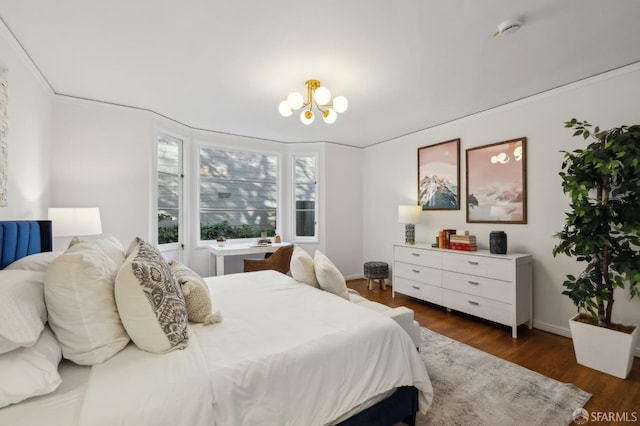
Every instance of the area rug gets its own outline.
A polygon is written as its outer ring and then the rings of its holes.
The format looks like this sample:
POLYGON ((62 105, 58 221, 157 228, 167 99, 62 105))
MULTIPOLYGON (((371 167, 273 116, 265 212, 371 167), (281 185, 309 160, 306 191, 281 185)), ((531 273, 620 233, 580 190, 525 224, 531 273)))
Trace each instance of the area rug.
POLYGON ((571 384, 563 383, 431 331, 422 327, 420 353, 425 362, 434 390, 434 398, 431 408, 425 416, 418 415, 417 426, 438 425, 489 425, 493 426, 532 425, 569 425, 573 420, 573 412, 583 407, 592 395, 571 384))

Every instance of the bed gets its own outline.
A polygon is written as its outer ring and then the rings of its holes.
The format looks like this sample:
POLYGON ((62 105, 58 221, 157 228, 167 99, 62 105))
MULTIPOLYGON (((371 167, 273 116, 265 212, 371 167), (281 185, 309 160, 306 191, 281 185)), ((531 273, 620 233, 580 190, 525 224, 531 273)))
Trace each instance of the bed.
MULTIPOLYGON (((186 348, 162 354, 148 353, 130 342, 112 358, 91 366, 82 366, 64 359, 57 368, 62 381, 55 391, 0 408, 0 424, 22 425, 45 424, 85 425, 141 424, 192 425, 392 425, 398 421, 414 424, 417 411, 426 412, 432 400, 432 387, 423 362, 408 335, 392 320, 334 295, 303 284, 286 275, 273 271, 262 271, 205 278, 211 298, 225 319, 218 325, 189 324, 189 343, 186 348)), ((51 249, 50 223, 42 222, 0 222, 1 257, 4 267, 27 255, 51 249), (21 230, 7 233, 6 227, 21 230)))

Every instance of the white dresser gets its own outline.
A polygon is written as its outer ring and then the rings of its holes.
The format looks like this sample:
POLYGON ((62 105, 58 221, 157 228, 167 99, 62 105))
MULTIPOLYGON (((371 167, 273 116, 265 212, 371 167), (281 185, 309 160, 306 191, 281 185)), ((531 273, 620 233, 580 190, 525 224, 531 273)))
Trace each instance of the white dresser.
POLYGON ((470 252, 433 248, 425 244, 408 245, 396 244, 394 248, 393 277, 392 285, 394 297, 396 292, 469 314, 512 327, 512 337, 517 339, 517 326, 526 323, 532 328, 532 255, 511 253, 505 255, 491 254, 487 249, 470 252))

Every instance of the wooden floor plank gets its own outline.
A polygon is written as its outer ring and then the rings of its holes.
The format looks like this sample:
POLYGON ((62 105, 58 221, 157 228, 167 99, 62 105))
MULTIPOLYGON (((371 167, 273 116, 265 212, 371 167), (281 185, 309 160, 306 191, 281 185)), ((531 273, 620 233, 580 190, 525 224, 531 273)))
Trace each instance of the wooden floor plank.
POLYGON ((631 372, 626 381, 577 364, 571 339, 535 329, 529 330, 525 325, 518 328, 519 339, 511 338, 511 328, 456 312, 447 312, 444 308, 399 294, 393 299, 390 287, 385 291, 375 284, 373 290, 368 290, 366 279, 347 281, 348 287, 355 289, 364 297, 393 307, 404 306, 414 310, 416 320, 424 327, 441 334, 562 382, 572 383, 593 395, 585 407, 593 416, 602 414, 606 419, 616 415, 620 421, 601 422, 597 424, 631 424, 625 420, 636 420, 640 425, 640 359, 636 358, 631 372))

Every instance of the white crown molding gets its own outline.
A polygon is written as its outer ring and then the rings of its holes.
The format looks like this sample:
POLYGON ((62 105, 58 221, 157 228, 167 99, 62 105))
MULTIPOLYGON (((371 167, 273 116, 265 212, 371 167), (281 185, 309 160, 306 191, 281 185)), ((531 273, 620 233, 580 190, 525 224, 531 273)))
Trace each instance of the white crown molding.
POLYGON ((42 87, 51 95, 55 95, 55 92, 40 70, 35 64, 24 48, 17 39, 2 17, 0 17, 0 33, 20 59, 42 87))

